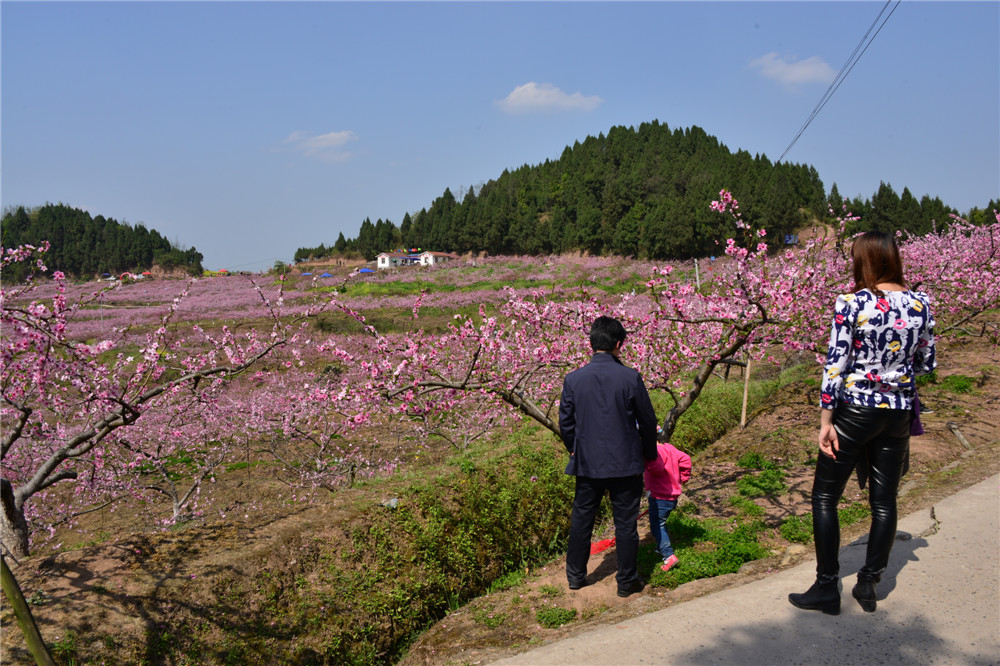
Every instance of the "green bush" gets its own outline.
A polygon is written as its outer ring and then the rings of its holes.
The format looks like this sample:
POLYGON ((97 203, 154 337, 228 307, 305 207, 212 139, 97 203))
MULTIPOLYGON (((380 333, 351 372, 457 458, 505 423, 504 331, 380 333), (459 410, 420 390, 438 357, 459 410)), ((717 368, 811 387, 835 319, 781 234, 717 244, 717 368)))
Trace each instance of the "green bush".
MULTIPOLYGON (((518 583, 525 570, 564 552, 573 494, 572 477, 564 475, 565 456, 546 431, 536 436, 525 428, 507 442, 495 440, 481 450, 477 464, 459 464, 465 456, 433 476, 417 478, 408 488, 393 487, 400 501, 395 511, 375 505, 344 526, 336 545, 316 542, 309 534, 296 535, 284 550, 294 551, 297 567, 281 567, 261 562, 262 572, 256 579, 234 575, 220 579, 218 600, 205 607, 206 615, 230 617, 234 608, 244 609, 240 625, 227 625, 225 636, 209 635, 201 624, 181 622, 171 626, 171 643, 159 644, 156 631, 149 632, 148 643, 155 646, 156 663, 282 663, 355 664, 395 663, 414 639, 428 626, 490 589, 518 583)), ((485 613, 479 621, 488 626, 500 625, 505 618, 485 613)))
MULTIPOLYGON (((527 437, 524 442, 487 461, 472 464, 468 455, 461 457, 453 474, 416 482, 395 511, 374 514, 370 526, 354 532, 353 556, 367 563, 352 574, 349 554, 346 568, 340 568, 348 577, 338 581, 335 587, 345 593, 342 633, 345 640, 344 651, 331 657, 356 661, 352 649, 370 649, 396 657, 425 625, 496 585, 515 584, 527 565, 544 561, 564 550, 573 493, 572 478, 563 473, 564 458, 550 442, 527 437)), ((503 618, 485 618, 482 622, 503 622, 503 618)))

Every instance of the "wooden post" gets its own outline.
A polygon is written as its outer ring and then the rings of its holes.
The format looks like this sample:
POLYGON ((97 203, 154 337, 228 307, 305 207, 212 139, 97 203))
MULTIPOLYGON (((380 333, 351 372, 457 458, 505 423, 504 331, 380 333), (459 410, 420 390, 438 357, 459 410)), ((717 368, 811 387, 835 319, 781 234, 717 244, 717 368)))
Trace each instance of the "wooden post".
POLYGON ((8 567, 5 559, 0 554, 0 586, 12 607, 17 621, 23 634, 30 653, 39 666, 54 666, 54 662, 43 640, 17 581, 13 574, 8 567))
POLYGON ((696 283, 696 287, 700 292, 700 282, 699 265, 698 260, 697 258, 694 259, 695 271, 696 283))
POLYGON ((748 394, 750 375, 750 361, 748 357, 746 364, 744 375, 744 387, 740 425, 741 428, 744 428, 746 424, 746 417, 748 398, 748 394))

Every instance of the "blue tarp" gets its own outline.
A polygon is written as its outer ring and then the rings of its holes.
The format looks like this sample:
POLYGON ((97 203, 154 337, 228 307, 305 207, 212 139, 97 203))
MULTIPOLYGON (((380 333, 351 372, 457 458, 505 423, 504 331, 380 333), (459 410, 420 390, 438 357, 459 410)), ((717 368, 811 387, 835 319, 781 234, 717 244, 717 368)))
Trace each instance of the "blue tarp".
POLYGON ((374 271, 373 269, 367 268, 361 268, 360 270, 359 268, 359 273, 373 273, 374 271))
POLYGON ((300 274, 303 276, 310 276, 313 274, 310 272, 305 272, 300 274))
POLYGON ((327 272, 322 273, 319 277, 324 278, 333 277, 332 275, 327 272))

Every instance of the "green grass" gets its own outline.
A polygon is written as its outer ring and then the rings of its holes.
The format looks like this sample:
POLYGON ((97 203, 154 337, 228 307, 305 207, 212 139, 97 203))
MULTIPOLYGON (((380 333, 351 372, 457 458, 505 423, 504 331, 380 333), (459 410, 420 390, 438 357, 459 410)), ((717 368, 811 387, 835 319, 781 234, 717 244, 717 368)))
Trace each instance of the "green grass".
POLYGON ((749 452, 742 455, 737 461, 737 465, 744 468, 759 470, 763 470, 768 463, 760 453, 749 452))
POLYGON ((941 388, 952 393, 965 394, 973 392, 976 385, 976 380, 971 377, 963 375, 955 374, 946 377, 940 381, 941 388))
POLYGON ((735 495, 730 498, 730 504, 739 509, 744 516, 753 517, 763 517, 766 512, 764 508, 743 495, 735 495))
POLYGON ((784 472, 776 467, 771 467, 760 472, 746 475, 737 480, 737 488, 739 493, 747 497, 774 496, 783 494, 787 489, 784 472))
POLYGON ((488 588, 488 593, 492 594, 514 588, 524 583, 526 576, 524 568, 519 568, 505 574, 499 578, 491 582, 488 588))
POLYGON ((547 628, 557 628, 574 620, 577 615, 576 609, 569 609, 557 607, 539 609, 536 613, 536 618, 540 625, 547 628))
POLYGON ((993 368, 983 368, 979 379, 970 376, 959 374, 949 375, 943 378, 939 376, 936 370, 927 375, 917 376, 916 383, 918 388, 935 387, 948 392, 960 394, 965 394, 972 393, 978 384, 984 381, 993 368))
POLYGON ((766 527, 762 521, 754 519, 741 519, 734 523, 720 519, 703 520, 689 514, 687 509, 683 506, 671 513, 667 525, 672 544, 680 563, 667 572, 661 572, 662 558, 653 545, 640 548, 640 571, 650 571, 649 581, 653 585, 672 589, 689 581, 737 572, 744 563, 768 556, 769 551, 759 543, 759 536, 766 527))
POLYGON ((849 526, 869 517, 871 513, 869 506, 866 503, 856 502, 848 506, 838 509, 838 521, 841 527, 849 526))
POLYGON ((481 624, 491 629, 495 629, 501 625, 507 620, 506 615, 500 613, 496 613, 494 609, 490 608, 479 608, 473 613, 473 618, 476 623, 481 624))
MULTIPOLYGON (((813 536, 812 513, 807 513, 800 516, 791 516, 784 521, 779 528, 779 534, 788 541, 805 544, 812 542, 813 536)), ((869 517, 871 513, 868 505, 861 502, 856 502, 838 509, 838 523, 843 528, 854 524, 869 517)))
POLYGON ((787 489, 784 472, 773 463, 767 460, 759 453, 749 452, 740 457, 736 464, 745 469, 761 470, 760 471, 742 476, 737 482, 737 488, 740 495, 747 497, 773 496, 783 494, 787 489))
POLYGON ((811 513, 799 516, 791 516, 783 521, 779 528, 779 532, 783 538, 789 541, 802 544, 807 544, 811 542, 813 538, 813 533, 812 518, 811 513))

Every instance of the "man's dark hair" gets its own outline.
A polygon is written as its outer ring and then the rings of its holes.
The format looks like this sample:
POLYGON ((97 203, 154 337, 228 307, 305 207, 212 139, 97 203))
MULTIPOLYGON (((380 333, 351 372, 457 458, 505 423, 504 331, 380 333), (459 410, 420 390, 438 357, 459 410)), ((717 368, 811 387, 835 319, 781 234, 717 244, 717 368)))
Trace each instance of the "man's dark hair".
POLYGON ((590 343, 593 351, 612 351, 618 343, 624 341, 626 337, 626 332, 623 326, 618 320, 611 317, 601 316, 596 319, 593 323, 590 332, 590 343))

